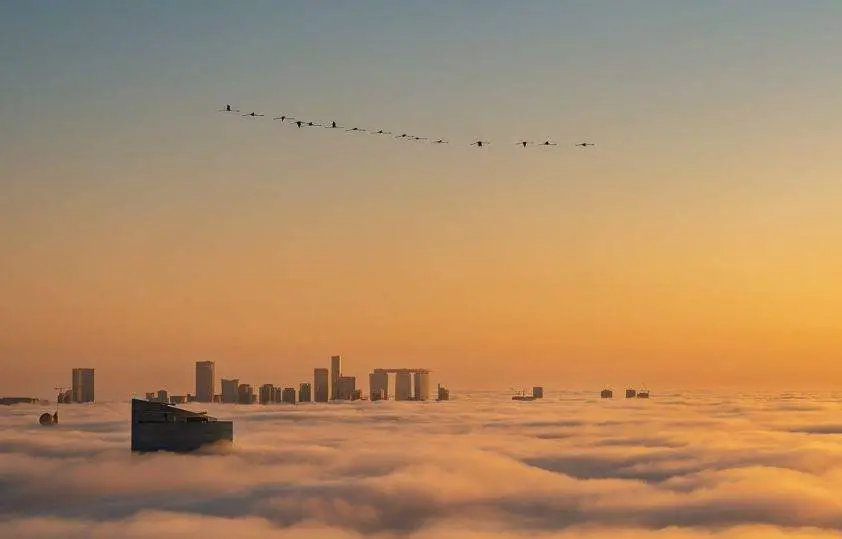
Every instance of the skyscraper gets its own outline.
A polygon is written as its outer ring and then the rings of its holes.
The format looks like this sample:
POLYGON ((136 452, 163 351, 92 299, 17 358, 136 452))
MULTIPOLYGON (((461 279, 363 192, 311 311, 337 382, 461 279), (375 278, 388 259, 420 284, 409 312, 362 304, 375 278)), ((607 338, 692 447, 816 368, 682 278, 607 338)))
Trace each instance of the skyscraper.
POLYGON ((412 400, 413 397, 412 392, 412 376, 411 372, 401 370, 396 372, 395 377, 395 400, 401 401, 406 400, 412 400))
POLYGON ((356 389, 356 378, 353 376, 341 376, 338 381, 334 399, 339 400, 354 400, 354 396, 356 389))
POLYGON ((239 379, 221 379, 221 403, 233 404, 238 402, 238 395, 239 379))
POLYGON ((430 395, 430 376, 429 372, 423 371, 414 372, 414 396, 415 400, 425 401, 429 399, 430 395))
POLYGON ((215 383, 215 365, 213 361, 197 361, 195 367, 196 402, 208 403, 213 402, 215 383))
POLYGON ((72 371, 72 385, 71 392, 73 402, 82 403, 94 402, 95 398, 94 393, 94 368, 74 368, 72 371))
POLYGON ((273 384, 263 384, 259 389, 259 404, 269 404, 275 401, 275 388, 273 384))
POLYGON ((298 398, 299 402, 311 402, 312 398, 311 393, 311 384, 307 383, 301 383, 299 387, 299 396, 298 398))
POLYGON ((314 368, 314 398, 315 402, 328 402, 330 397, 329 372, 328 368, 314 368))
POLYGON ((330 391, 331 399, 338 399, 339 380, 341 376, 341 356, 336 355, 331 357, 331 369, 330 373, 331 383, 331 387, 330 391))
POLYGON ((369 377, 370 395, 370 400, 374 401, 377 400, 384 400, 388 399, 388 391, 389 377, 388 372, 379 370, 370 373, 369 377))

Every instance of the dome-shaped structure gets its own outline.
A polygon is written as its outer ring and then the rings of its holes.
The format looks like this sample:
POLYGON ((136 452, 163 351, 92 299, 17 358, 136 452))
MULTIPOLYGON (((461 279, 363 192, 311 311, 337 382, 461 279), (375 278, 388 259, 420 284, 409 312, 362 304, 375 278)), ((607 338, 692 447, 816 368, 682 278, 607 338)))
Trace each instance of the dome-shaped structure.
POLYGON ((40 415, 39 422, 42 426, 49 426, 53 425, 53 414, 51 414, 47 412, 46 412, 40 415))

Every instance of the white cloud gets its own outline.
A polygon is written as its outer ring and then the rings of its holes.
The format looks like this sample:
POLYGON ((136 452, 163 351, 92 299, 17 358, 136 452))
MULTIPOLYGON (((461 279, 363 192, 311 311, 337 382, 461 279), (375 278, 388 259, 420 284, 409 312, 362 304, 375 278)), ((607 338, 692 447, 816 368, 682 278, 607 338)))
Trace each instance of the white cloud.
POLYGON ((505 395, 476 394, 472 399, 442 403, 360 403, 337 405, 242 407, 210 406, 210 414, 235 418, 235 448, 205 451, 198 455, 150 454, 130 454, 128 403, 62 407, 59 426, 39 427, 37 405, 0 408, 0 524, 13 538, 72 537, 136 537, 209 530, 210 536, 331 537, 493 538, 550 537, 566 538, 842 537, 842 438, 833 428, 842 408, 832 399, 775 400, 760 396, 722 398, 714 395, 656 398, 648 402, 617 400, 608 403, 588 396, 528 403, 510 402, 505 395))

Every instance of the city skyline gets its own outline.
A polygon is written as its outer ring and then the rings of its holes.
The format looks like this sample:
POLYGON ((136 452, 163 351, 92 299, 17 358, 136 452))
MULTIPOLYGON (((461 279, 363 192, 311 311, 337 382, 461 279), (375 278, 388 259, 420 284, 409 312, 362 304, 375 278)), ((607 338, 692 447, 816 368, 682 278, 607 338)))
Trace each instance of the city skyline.
POLYGON ((234 366, 242 379, 304 379, 326 349, 360 359, 358 376, 395 361, 446 373, 451 387, 504 387, 512 380, 558 387, 598 387, 618 383, 683 388, 823 389, 842 384, 842 303, 840 239, 842 72, 837 70, 842 2, 816 0, 797 10, 788 1, 610 3, 537 0, 528 6, 491 0, 480 9, 464 3, 390 2, 240 5, 143 2, 123 5, 84 0, 68 3, 11 2, 0 7, 4 81, 0 93, 4 122, 0 137, 0 368, 8 391, 44 394, 76 364, 97 366, 102 398, 119 398, 167 379, 174 387, 193 387, 179 363, 208 359, 234 366), (489 149, 402 143, 371 136, 291 127, 266 118, 289 111, 297 116, 462 141, 493 140, 489 149), (585 151, 523 151, 514 144, 521 137, 598 143, 585 151), (259 120, 215 112, 227 103, 268 114, 259 120))

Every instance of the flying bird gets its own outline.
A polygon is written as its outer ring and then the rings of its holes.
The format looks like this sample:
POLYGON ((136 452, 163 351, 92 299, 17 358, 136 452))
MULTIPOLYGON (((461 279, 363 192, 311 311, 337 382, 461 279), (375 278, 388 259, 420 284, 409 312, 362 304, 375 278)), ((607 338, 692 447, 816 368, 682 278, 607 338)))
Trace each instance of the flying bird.
POLYGON ((394 138, 410 138, 410 135, 404 133, 404 134, 399 135, 394 138))
POLYGON ((226 105, 224 109, 219 109, 220 112, 234 112, 239 113, 240 111, 236 109, 232 109, 231 105, 226 105))
POLYGON ((448 143, 448 141, 441 139, 440 139, 433 142, 435 144, 443 144, 448 143))
POLYGON ((334 121, 332 121, 330 126, 325 126, 325 127, 333 129, 342 128, 344 127, 337 125, 338 124, 334 121))
POLYGON ((591 143, 583 142, 581 143, 576 144, 574 145, 580 147, 595 146, 595 144, 591 143))
POLYGON ((549 140, 545 141, 546 142, 541 143, 541 146, 556 146, 559 144, 555 143, 554 143, 549 140))
POLYGON ((481 148, 485 145, 489 145, 490 143, 491 142, 479 140, 475 142, 470 145, 475 145, 479 148, 481 148))
POLYGON ((346 131, 351 132, 365 132, 366 130, 366 129, 355 127, 354 128, 346 129, 346 131))
POLYGON ((317 124, 313 122, 308 122, 307 121, 306 126, 310 127, 314 127, 318 126, 319 127, 323 127, 323 125, 321 124, 317 124))
POLYGON ((533 142, 531 141, 519 141, 521 142, 517 142, 516 145, 521 145, 525 148, 528 144, 533 144, 533 142))
POLYGON ((296 124, 298 128, 301 128, 304 122, 303 122, 299 120, 294 123, 296 124))
POLYGON ((410 138, 414 139, 412 140, 421 141, 428 140, 427 137, 421 137, 415 136, 410 138))
POLYGON ((265 115, 263 114, 258 114, 254 112, 250 112, 252 113, 243 114, 242 116, 247 117, 261 117, 265 115))
POLYGON ((280 120, 283 122, 287 120, 294 120, 295 118, 290 116, 282 115, 283 116, 275 117, 274 116, 273 120, 280 120))
POLYGON ((375 134, 382 135, 384 134, 391 135, 391 132, 386 131, 382 130, 377 130, 379 131, 372 133, 375 134))

